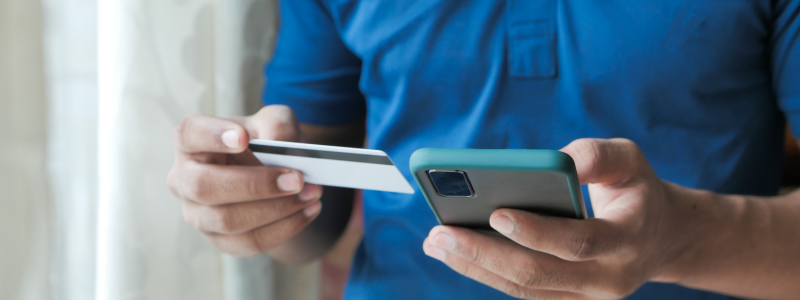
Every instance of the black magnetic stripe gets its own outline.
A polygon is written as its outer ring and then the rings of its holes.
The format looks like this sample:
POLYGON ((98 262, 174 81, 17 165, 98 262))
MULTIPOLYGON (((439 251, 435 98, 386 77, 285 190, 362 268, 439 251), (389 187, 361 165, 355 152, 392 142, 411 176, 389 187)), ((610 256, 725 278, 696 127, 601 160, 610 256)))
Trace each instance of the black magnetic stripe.
POLYGON ((249 149, 254 152, 283 155, 304 157, 345 161, 366 163, 386 165, 394 165, 388 157, 372 155, 347 153, 328 151, 290 148, 252 144, 249 144, 249 149))

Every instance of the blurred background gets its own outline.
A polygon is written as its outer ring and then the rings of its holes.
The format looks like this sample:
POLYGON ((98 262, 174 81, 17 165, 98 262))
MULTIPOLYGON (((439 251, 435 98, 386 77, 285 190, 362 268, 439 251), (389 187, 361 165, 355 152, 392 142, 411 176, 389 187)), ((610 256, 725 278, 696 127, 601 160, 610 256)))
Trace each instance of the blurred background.
MULTIPOLYGON (((261 70, 270 57, 279 23, 275 0, 0 0, 0 299, 19 300, 60 299, 68 300, 107 299, 339 299, 353 250, 360 238, 360 224, 356 220, 332 253, 321 261, 297 268, 279 264, 264 256, 242 259, 221 255, 182 220, 179 203, 169 192, 164 181, 172 161, 171 129, 183 115, 194 111, 217 116, 249 115, 261 107, 260 94, 265 79, 261 70)), ((795 186, 800 182, 800 155, 791 137, 787 141, 784 185, 795 186)))
POLYGON ((225 117, 251 114, 261 106, 262 68, 271 55, 279 19, 276 0, 0 0, 0 299, 18 300, 51 299, 339 299, 353 249, 360 239, 359 224, 354 223, 336 249, 322 261, 299 267, 284 266, 264 256, 242 259, 221 255, 183 221, 179 204, 166 187, 165 179, 172 162, 171 128, 190 111, 225 117))

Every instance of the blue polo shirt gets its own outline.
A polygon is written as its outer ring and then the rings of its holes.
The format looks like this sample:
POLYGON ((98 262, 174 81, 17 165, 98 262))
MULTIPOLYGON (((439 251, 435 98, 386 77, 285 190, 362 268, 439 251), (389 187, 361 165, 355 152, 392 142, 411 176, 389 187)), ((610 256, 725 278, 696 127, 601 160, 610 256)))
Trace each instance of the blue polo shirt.
MULTIPOLYGON (((723 193, 775 195, 780 183, 784 129, 787 119, 796 133, 800 131, 800 0, 641 0, 637 1, 579 0, 285 0, 281 4, 282 25, 273 59, 267 69, 266 103, 292 106, 301 122, 326 125, 344 124, 366 119, 369 147, 386 151, 409 180, 408 162, 411 152, 422 147, 463 148, 523 148, 558 149, 581 137, 624 137, 637 142, 661 178, 685 186, 723 193)), ((506 299, 506 295, 456 273, 422 252, 422 241, 437 222, 421 194, 409 195, 368 191, 364 193, 364 238, 356 253, 345 295, 345 299, 506 299)), ((630 299, 728 299, 729 297, 669 284, 649 283, 641 287, 630 299)))

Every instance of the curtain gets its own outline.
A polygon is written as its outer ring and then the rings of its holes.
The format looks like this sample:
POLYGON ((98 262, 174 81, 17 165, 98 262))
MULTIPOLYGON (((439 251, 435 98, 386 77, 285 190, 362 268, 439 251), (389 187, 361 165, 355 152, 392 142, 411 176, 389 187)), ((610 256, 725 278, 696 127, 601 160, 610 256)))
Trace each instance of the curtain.
POLYGON ((49 297, 48 270, 49 250, 51 246, 50 235, 50 209, 49 192, 47 188, 45 159, 46 153, 46 103, 42 29, 42 7, 38 2, 26 0, 1 0, 0 5, 0 299, 45 299, 49 297))
POLYGON ((96 6, 94 0, 47 0, 43 2, 44 48, 47 96, 47 154, 45 161, 47 166, 52 216, 51 226, 50 283, 52 299, 93 299, 95 290, 95 271, 97 180, 97 119, 96 6))
POLYGON ((99 17, 100 39, 99 172, 99 193, 97 299, 146 298, 186 299, 317 299, 319 294, 318 264, 297 268, 278 265, 265 256, 243 259, 221 257, 203 238, 183 221, 178 202, 165 187, 165 177, 172 162, 171 129, 183 115, 193 112, 222 116, 250 114, 260 106, 259 96, 263 80, 261 70, 270 52, 277 24, 276 2, 259 0, 237 1, 209 1, 112 0, 100 2, 99 17))
POLYGON ((318 299, 320 295, 320 263, 295 268, 280 264, 265 256, 241 259, 222 255, 183 221, 178 200, 167 190, 165 179, 172 162, 171 129, 183 115, 194 111, 219 116, 247 115, 259 109, 263 77, 261 70, 271 52, 278 24, 276 0, 250 0, 228 1, 204 0, 165 1, 155 0, 0 0, 0 299, 318 299))

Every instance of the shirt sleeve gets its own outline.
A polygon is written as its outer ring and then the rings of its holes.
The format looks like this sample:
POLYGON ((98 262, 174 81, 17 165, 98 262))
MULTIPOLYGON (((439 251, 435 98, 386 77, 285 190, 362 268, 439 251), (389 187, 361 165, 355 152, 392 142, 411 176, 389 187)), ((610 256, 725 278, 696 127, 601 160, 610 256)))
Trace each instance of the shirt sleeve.
POLYGON ((777 0, 775 6, 775 17, 773 21, 773 34, 771 38, 771 64, 773 75, 774 90, 781 108, 784 112, 789 123, 792 131, 796 136, 800 136, 800 0, 777 0))
POLYGON ((266 68, 266 84, 263 96, 265 104, 282 104, 291 107, 297 115, 300 122, 323 125, 339 125, 357 121, 366 117, 366 106, 365 99, 358 87, 361 71, 361 60, 352 53, 343 43, 330 12, 322 0, 285 0, 280 2, 281 25, 273 58, 266 68))

